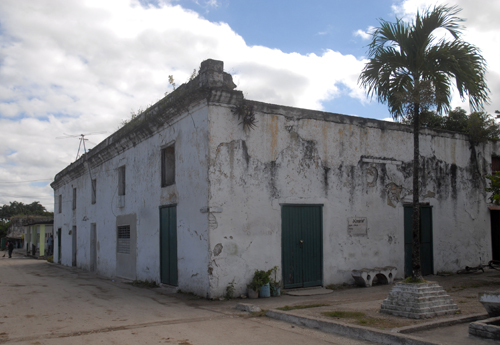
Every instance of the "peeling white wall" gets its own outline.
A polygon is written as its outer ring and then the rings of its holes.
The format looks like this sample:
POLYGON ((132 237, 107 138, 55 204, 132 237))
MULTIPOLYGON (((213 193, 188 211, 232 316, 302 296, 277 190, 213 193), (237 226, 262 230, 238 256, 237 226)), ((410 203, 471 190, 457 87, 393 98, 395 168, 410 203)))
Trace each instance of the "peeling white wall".
MULTIPOLYGON (((380 121, 333 115, 265 104, 255 103, 257 126, 254 130, 244 130, 238 118, 227 107, 212 107, 209 115, 210 137, 210 197, 209 204, 216 212, 210 213, 210 284, 212 296, 222 295, 230 282, 234 280, 237 294, 244 292, 256 269, 268 270, 274 266, 281 267, 281 204, 323 204, 323 285, 352 281, 350 270, 378 266, 397 266, 399 279, 404 275, 404 213, 403 202, 411 202, 412 183, 413 134, 407 127, 380 121), (368 224, 367 235, 355 236, 348 233, 347 225, 349 217, 366 217, 368 224)), ((476 147, 477 164, 473 162, 470 145, 465 136, 458 134, 423 130, 420 141, 421 161, 421 202, 428 202, 433 208, 434 272, 455 270, 491 260, 490 218, 486 200, 484 175, 490 172, 491 154, 500 152, 494 144, 489 143, 476 147)))
MULTIPOLYGON (((208 146, 208 136, 207 131, 208 111, 206 105, 200 105, 174 122, 165 125, 164 129, 145 140, 98 166, 93 167, 83 175, 63 185, 55 190, 55 228, 62 228, 62 264, 71 266, 71 237, 69 233, 73 225, 77 225, 77 267, 90 270, 90 233, 91 223, 96 223, 97 245, 97 273, 107 276, 114 276, 116 271, 116 217, 121 215, 136 214, 137 224, 136 279, 160 281, 159 208, 163 206, 177 204, 178 276, 179 288, 204 296, 208 288, 207 256, 208 250, 208 215, 199 211, 207 206, 208 194, 207 160, 208 146), (176 155, 176 170, 175 185, 161 188, 161 149, 175 142, 176 155), (118 168, 126 165, 126 193, 124 197, 118 196, 118 168), (91 204, 91 177, 97 180, 96 204, 91 204), (72 187, 77 187, 77 209, 72 211, 72 187), (58 214, 58 194, 62 194, 63 212, 58 214), (119 204, 120 198, 125 200, 122 208, 119 204)), ((57 258, 57 238, 54 243, 57 258)))

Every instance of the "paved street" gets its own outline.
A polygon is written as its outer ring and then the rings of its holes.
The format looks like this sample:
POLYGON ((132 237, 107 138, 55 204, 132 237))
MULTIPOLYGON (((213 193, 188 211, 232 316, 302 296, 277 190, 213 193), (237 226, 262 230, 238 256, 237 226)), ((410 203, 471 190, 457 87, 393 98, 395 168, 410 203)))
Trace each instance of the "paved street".
POLYGON ((217 301, 213 302, 187 295, 178 294, 170 295, 161 289, 150 289, 134 287, 122 281, 116 281, 79 270, 28 258, 16 253, 12 259, 0 257, 0 343, 29 344, 182 344, 344 344, 354 345, 367 343, 296 326, 264 317, 249 317, 248 313, 239 312, 233 308, 237 301, 225 302, 217 301))

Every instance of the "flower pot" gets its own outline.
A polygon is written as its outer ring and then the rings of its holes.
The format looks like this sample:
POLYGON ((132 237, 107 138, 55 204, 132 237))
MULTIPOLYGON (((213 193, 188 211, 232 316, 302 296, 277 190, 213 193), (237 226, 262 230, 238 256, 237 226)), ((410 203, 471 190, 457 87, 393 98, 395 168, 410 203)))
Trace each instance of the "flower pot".
POLYGON ((249 300, 250 299, 255 299, 259 297, 259 292, 258 290, 254 290, 249 288, 247 290, 249 300))
POLYGON ((275 297, 279 297, 280 295, 280 287, 273 287, 272 290, 272 296, 275 297))
POLYGON ((267 298, 270 297, 270 284, 268 283, 260 287, 259 297, 263 298, 267 298))

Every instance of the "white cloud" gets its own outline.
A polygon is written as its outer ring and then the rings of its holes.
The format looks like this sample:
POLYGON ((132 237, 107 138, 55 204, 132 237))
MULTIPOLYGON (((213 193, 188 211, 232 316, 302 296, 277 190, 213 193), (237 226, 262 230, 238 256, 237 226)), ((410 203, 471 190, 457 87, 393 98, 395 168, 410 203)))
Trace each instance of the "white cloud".
MULTIPOLYGON (((98 143, 117 128, 121 120, 129 117, 131 112, 155 102, 171 89, 167 76, 173 75, 177 84, 187 81, 194 68, 207 58, 224 60, 226 71, 232 74, 236 83, 249 99, 313 109, 323 109, 323 102, 336 98, 349 96, 366 103, 365 91, 358 86, 357 80, 365 61, 331 50, 316 54, 300 55, 260 46, 250 46, 225 23, 211 23, 192 11, 182 9, 177 1, 159 0, 157 6, 142 7, 138 0, 1 0, 0 10, 0 126, 4 134, 0 143, 0 205, 15 200, 26 202, 39 200, 51 210, 53 202, 50 186, 37 187, 27 181, 49 179, 76 158, 78 139, 54 139, 65 134, 95 133, 106 129, 108 133, 89 136, 91 142, 98 143)), ((467 37, 481 48, 489 63, 488 81, 493 94, 500 92, 499 45, 495 33, 494 21, 482 22, 499 16, 498 5, 481 6, 487 14, 461 0, 468 27, 467 37)), ((407 0, 394 9, 408 14, 424 1, 407 0)), ((221 5, 221 1, 199 1, 200 5, 210 8, 221 5)), ((369 28, 354 34, 363 38, 371 32, 369 28)), ((499 101, 495 100, 491 110, 500 109, 499 101)))
POLYGON ((372 34, 375 29, 375 27, 371 26, 365 31, 360 29, 354 32, 353 35, 361 38, 364 40, 369 40, 372 36, 372 34))

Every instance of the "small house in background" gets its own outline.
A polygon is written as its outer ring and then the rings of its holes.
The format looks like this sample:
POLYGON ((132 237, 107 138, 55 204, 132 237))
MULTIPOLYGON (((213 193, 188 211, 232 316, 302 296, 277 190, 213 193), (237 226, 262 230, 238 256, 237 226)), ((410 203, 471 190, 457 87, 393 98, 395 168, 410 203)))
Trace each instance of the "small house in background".
MULTIPOLYGON (((210 298, 222 296, 229 284, 234 284, 236 295, 244 292, 256 269, 267 270, 275 266, 285 289, 352 282, 351 270, 369 267, 395 266, 401 279, 411 268, 411 221, 413 136, 411 127, 402 124, 246 100, 223 69, 222 61, 207 60, 202 63, 198 76, 159 101, 56 175, 52 186, 55 198, 54 216, 56 232, 54 259, 65 265, 72 265, 104 275, 155 281, 210 298)), ((500 146, 492 142, 481 144, 473 150, 466 135, 422 128, 421 142, 422 271, 424 275, 457 269, 491 259, 500 244, 492 240, 500 227, 492 223, 487 201, 485 175, 491 173, 492 156, 500 156, 500 146)))
POLYGON ((25 218, 24 224, 24 240, 26 252, 27 255, 37 257, 47 257, 53 254, 53 239, 54 235, 53 230, 53 225, 54 221, 53 218, 30 216, 25 218))

